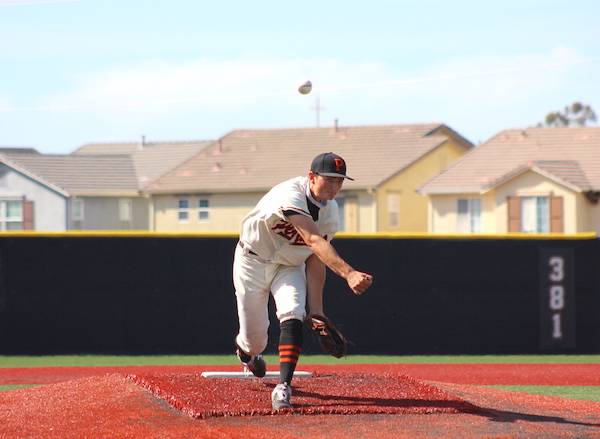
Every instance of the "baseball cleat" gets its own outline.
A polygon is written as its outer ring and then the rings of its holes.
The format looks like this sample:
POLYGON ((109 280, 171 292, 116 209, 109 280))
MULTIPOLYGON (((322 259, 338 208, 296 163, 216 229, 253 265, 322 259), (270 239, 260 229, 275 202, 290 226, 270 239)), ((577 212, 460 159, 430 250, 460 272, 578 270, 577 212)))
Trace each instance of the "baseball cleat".
POLYGON ((259 378, 263 378, 266 374, 266 362, 261 355, 250 356, 244 353, 238 347, 237 351, 237 355, 240 361, 244 366, 245 370, 251 372, 255 376, 259 378), (243 361, 242 357, 250 357, 248 361, 243 361))
POLYGON ((292 392, 291 386, 287 383, 278 384, 275 388, 272 393, 272 406, 273 410, 280 410, 282 409, 293 408, 293 406, 290 402, 290 399, 292 392))

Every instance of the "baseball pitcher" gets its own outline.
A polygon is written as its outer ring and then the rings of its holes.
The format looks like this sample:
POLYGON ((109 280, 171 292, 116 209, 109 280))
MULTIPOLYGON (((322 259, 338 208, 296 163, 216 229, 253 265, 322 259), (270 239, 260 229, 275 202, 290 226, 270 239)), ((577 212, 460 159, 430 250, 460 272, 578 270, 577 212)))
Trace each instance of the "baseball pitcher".
POLYGON ((243 365, 257 377, 266 376, 266 364, 261 354, 267 346, 269 321, 268 312, 269 293, 273 295, 280 328, 279 352, 280 362, 280 380, 272 394, 272 406, 274 410, 291 408, 291 380, 302 349, 303 339, 303 321, 318 334, 322 348, 338 358, 346 354, 346 341, 335 325, 324 316, 322 299, 327 267, 346 280, 349 287, 355 294, 361 294, 372 284, 372 276, 356 270, 341 258, 330 243, 339 226, 338 206, 334 199, 341 188, 345 179, 352 179, 346 175, 346 162, 335 153, 322 153, 314 159, 307 177, 297 177, 282 183, 271 189, 242 221, 240 231, 240 241, 235 251, 233 275, 239 322, 239 332, 236 338, 237 354, 243 365), (307 318, 307 304, 311 314, 307 318))

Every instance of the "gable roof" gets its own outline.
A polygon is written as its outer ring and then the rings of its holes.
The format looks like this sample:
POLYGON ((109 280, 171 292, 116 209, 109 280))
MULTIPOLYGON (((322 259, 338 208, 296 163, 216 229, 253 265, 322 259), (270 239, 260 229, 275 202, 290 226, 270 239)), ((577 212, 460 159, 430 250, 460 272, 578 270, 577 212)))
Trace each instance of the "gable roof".
POLYGON ((308 173, 312 159, 320 153, 331 151, 343 157, 348 165, 348 173, 356 181, 346 181, 344 187, 348 189, 369 188, 376 187, 452 138, 466 150, 473 146, 470 142, 441 123, 426 124, 321 128, 263 129, 242 129, 231 132, 197 155, 146 187, 146 193, 182 193, 198 191, 215 192, 238 191, 264 191, 287 179, 308 173))
POLYGON ((565 160, 557 160, 555 161, 538 161, 530 162, 518 167, 489 185, 490 188, 495 187, 527 171, 533 171, 549 179, 557 182, 575 191, 581 192, 582 188, 589 186, 588 182, 579 165, 578 162, 565 160))
POLYGON ((87 156, 16 154, 0 156, 0 161, 66 196, 83 195, 105 195, 128 196, 138 195, 138 185, 132 159, 128 156, 87 156))
POLYGON ((526 170, 537 172, 579 192, 590 191, 600 191, 600 127, 586 127, 570 128, 537 128, 506 130, 501 132, 486 142, 470 151, 449 167, 423 184, 417 191, 423 194, 472 193, 482 194, 513 178, 526 170))
POLYGON ((0 161, 46 186, 66 196, 139 196, 143 187, 215 142, 213 141, 191 141, 189 142, 153 142, 142 145, 134 142, 127 143, 89 144, 83 146, 70 155, 44 155, 31 148, 0 148, 0 161))
POLYGON ((193 156, 210 146, 215 141, 182 141, 180 142, 149 142, 107 143, 93 143, 84 145, 72 153, 72 155, 128 155, 132 158, 139 184, 141 189, 159 177, 193 156))
POLYGON ((34 154, 39 155, 39 152, 33 148, 23 147, 0 147, 0 154, 4 154, 8 155, 13 154, 34 154))

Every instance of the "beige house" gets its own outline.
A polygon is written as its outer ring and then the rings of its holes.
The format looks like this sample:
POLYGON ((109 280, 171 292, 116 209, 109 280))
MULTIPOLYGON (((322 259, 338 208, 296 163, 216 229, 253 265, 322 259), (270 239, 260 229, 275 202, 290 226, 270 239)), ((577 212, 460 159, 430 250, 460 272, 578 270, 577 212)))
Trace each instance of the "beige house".
POLYGON ((429 232, 443 234, 465 233, 502 234, 514 232, 531 233, 562 233, 569 234, 600 231, 600 127, 582 127, 578 128, 535 128, 520 130, 505 130, 471 151, 445 170, 420 186, 418 190, 428 201, 429 232))
POLYGON ((459 158, 474 145, 443 124, 400 125, 283 129, 244 129, 231 132, 197 155, 147 186, 142 192, 151 199, 151 230, 166 231, 237 232, 242 219, 271 187, 290 178, 307 174, 313 157, 323 152, 333 152, 342 156, 348 164, 348 173, 355 181, 347 180, 337 198, 341 213, 343 231, 364 233, 387 232, 427 232, 427 199, 416 193, 415 189, 423 182, 435 175, 459 158))

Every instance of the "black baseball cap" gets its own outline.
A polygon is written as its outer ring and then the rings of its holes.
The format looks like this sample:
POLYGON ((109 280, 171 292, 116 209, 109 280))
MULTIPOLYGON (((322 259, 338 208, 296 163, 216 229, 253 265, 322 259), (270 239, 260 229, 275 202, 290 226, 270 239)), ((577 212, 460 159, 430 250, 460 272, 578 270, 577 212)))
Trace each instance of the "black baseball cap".
POLYGON ((321 154, 314 158, 310 169, 313 173, 324 176, 345 178, 353 181, 354 179, 346 175, 346 163, 340 156, 330 152, 321 154))

